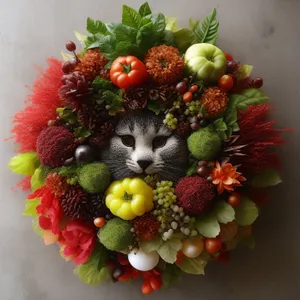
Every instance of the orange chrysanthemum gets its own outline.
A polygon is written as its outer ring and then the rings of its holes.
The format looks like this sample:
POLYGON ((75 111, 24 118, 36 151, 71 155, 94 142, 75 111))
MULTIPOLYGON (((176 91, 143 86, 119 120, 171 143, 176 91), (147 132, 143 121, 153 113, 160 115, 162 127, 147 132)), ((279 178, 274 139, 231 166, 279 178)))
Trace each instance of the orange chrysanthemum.
POLYGON ((229 192, 230 192, 234 191, 235 187, 243 185, 239 182, 242 181, 246 181, 246 180, 245 176, 244 178, 241 173, 237 172, 237 167, 229 163, 225 163, 221 164, 217 161, 214 169, 211 175, 213 179, 213 184, 217 185, 217 190, 219 195, 220 194, 225 190, 229 192))

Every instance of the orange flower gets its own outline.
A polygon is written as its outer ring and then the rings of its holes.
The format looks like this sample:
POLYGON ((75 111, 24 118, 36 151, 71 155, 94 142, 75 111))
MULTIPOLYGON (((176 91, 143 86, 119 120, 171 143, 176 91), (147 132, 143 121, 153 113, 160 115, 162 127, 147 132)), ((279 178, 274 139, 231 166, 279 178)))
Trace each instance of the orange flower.
POLYGON ((237 172, 237 167, 232 166, 232 164, 226 162, 221 164, 217 161, 214 169, 211 175, 213 179, 213 184, 217 185, 218 194, 220 194, 225 190, 229 192, 235 191, 234 190, 236 186, 241 186, 243 185, 239 182, 242 181, 246 181, 246 180, 245 176, 244 178, 241 173, 237 172))

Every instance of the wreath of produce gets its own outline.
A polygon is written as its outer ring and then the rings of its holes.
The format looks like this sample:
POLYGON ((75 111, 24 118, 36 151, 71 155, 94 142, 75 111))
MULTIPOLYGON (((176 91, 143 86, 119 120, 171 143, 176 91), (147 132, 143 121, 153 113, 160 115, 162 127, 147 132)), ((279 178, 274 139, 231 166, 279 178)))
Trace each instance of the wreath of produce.
POLYGON ((12 171, 26 176, 19 184, 24 190, 32 189, 26 200, 24 215, 33 217, 33 230, 42 237, 46 245, 57 244, 62 257, 76 264, 74 272, 87 284, 94 285, 109 279, 115 282, 143 278, 142 293, 148 294, 168 286, 184 273, 203 274, 207 264, 212 261, 225 263, 229 261, 231 251, 241 244, 254 248, 252 226, 268 196, 265 188, 281 182, 278 170, 280 166, 276 146, 283 144, 282 130, 272 128, 275 122, 268 120, 269 109, 268 98, 261 89, 263 78, 251 76, 252 66, 243 64, 216 46, 219 26, 215 10, 202 21, 189 20, 189 28, 179 28, 175 18, 152 12, 147 2, 137 11, 124 4, 121 23, 108 23, 87 19, 88 36, 74 32, 82 48, 81 52, 73 41, 68 41, 61 60, 49 57, 47 69, 40 72, 26 101, 26 107, 14 116, 12 132, 19 154, 11 159, 9 166, 12 171))

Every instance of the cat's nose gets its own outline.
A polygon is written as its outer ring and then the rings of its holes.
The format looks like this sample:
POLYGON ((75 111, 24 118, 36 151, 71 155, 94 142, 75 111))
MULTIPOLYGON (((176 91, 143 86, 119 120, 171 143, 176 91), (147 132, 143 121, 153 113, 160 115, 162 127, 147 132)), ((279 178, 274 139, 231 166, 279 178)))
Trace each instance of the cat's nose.
POLYGON ((138 160, 137 162, 140 167, 144 170, 150 165, 154 162, 151 160, 138 160))

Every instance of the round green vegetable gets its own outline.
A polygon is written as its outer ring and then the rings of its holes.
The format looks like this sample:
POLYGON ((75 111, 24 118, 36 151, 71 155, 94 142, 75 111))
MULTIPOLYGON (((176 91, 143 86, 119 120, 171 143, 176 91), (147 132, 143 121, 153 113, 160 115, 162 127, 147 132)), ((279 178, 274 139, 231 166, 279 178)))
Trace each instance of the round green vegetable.
POLYGON ((225 74, 227 61, 225 55, 222 50, 211 44, 203 43, 198 43, 200 44, 195 44, 189 47, 186 52, 184 57, 185 65, 187 69, 190 74, 195 76, 197 80, 202 80, 206 82, 215 82, 219 80, 219 78, 225 74))
POLYGON ((221 141, 217 133, 213 131, 210 127, 206 127, 202 129, 201 129, 190 136, 187 141, 189 150, 196 159, 206 161, 211 160, 215 158, 219 152, 221 148, 221 141))
POLYGON ((80 184, 87 192, 92 193, 102 193, 106 190, 110 183, 111 177, 110 171, 108 167, 108 166, 103 163, 91 163, 83 166, 79 171, 79 182, 80 184))
POLYGON ((130 222, 123 220, 119 218, 114 218, 109 220, 105 226, 100 229, 98 233, 98 237, 101 243, 108 249, 114 251, 121 251, 125 250, 132 244, 133 240, 133 234, 131 231, 132 225, 130 222))

